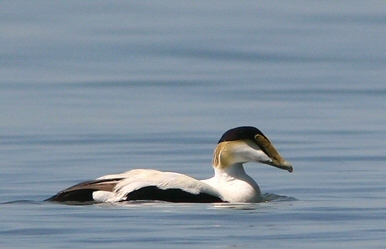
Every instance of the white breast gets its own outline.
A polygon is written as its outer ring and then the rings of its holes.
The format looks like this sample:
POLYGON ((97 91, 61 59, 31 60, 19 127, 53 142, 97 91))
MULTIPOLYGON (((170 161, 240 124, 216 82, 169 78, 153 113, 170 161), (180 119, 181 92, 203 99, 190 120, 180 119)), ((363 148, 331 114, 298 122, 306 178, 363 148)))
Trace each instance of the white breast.
POLYGON ((251 203, 258 202, 262 199, 260 189, 258 185, 250 176, 246 174, 242 165, 237 163, 237 165, 233 165, 224 169, 215 168, 215 177, 201 181, 211 186, 217 190, 223 198, 225 200, 228 202, 237 203, 244 203, 246 202, 251 203))

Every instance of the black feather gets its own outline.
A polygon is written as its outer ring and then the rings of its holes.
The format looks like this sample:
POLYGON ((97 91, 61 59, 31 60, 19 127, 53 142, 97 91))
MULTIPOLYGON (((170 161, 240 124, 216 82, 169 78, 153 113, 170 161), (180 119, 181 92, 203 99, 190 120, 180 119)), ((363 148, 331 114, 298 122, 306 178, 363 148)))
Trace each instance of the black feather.
POLYGON ((112 191, 116 185, 123 178, 115 178, 113 179, 103 179, 88 181, 80 183, 68 188, 45 200, 45 201, 64 202, 94 202, 93 196, 93 192, 98 191, 112 191))

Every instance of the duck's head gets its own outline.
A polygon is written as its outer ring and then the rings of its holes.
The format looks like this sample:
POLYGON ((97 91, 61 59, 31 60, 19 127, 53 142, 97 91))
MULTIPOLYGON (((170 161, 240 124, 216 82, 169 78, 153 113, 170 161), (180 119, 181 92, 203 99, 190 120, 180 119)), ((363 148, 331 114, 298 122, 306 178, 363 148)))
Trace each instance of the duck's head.
POLYGON ((243 126, 228 130, 222 135, 214 152, 213 162, 213 166, 219 168, 225 168, 234 164, 240 164, 248 162, 257 162, 266 164, 292 172, 293 168, 291 164, 284 159, 278 152, 266 136, 257 128, 248 126, 243 126))

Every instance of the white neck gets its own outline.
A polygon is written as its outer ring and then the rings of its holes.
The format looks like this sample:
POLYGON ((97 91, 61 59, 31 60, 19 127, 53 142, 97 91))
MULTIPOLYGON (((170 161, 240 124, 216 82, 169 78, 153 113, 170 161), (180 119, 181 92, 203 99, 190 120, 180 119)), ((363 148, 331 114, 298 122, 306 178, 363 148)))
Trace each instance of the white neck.
POLYGON ((246 175, 246 173, 245 171, 242 163, 235 163, 235 164, 222 168, 218 167, 214 167, 215 176, 227 175, 227 176, 231 177, 238 178, 238 176, 242 176, 246 175))

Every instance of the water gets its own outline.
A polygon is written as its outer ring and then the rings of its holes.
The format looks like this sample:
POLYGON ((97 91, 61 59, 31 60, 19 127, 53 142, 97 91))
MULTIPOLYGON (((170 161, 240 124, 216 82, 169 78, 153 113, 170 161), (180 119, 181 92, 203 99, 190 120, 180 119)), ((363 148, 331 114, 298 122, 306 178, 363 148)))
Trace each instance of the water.
POLYGON ((0 248, 265 248, 385 248, 386 216, 385 193, 386 89, 384 81, 386 74, 386 3, 379 1, 329 1, 306 3, 295 1, 192 2, 168 1, 63 2, 43 1, 35 2, 1 1, 0 105, 1 155, 0 180, 0 248), (225 130, 240 125, 255 125, 269 137, 284 157, 293 164, 295 170, 292 174, 264 165, 247 164, 246 170, 259 184, 268 202, 242 205, 144 203, 79 206, 58 205, 41 201, 60 190, 78 182, 135 168, 152 168, 168 171, 177 171, 202 179, 212 176, 211 157, 216 142, 225 130))

